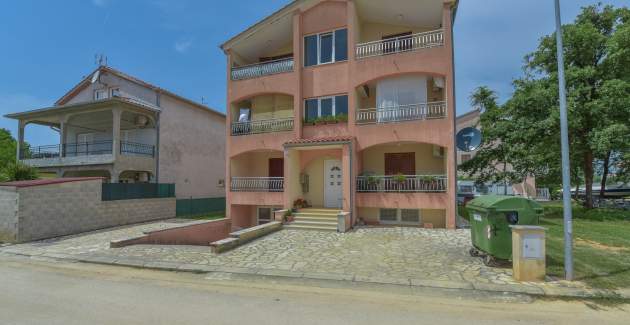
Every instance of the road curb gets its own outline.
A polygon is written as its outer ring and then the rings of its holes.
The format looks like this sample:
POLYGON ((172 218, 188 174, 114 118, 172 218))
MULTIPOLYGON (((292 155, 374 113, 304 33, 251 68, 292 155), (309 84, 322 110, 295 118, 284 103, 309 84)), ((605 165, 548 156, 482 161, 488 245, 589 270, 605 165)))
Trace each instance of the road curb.
POLYGON ((512 284, 499 284, 477 283, 421 279, 397 279, 374 277, 368 277, 331 273, 294 272, 287 270, 250 268, 168 262, 164 261, 146 261, 141 259, 125 258, 118 258, 103 256, 76 256, 55 253, 31 254, 8 252, 0 252, 4 256, 18 256, 41 260, 47 260, 96 264, 175 272, 239 274, 253 276, 282 278, 287 279, 301 279, 355 283, 390 285, 404 287, 475 291, 486 292, 523 294, 531 296, 584 299, 630 299, 630 289, 611 290, 545 286, 539 287, 529 284, 518 285, 512 284))

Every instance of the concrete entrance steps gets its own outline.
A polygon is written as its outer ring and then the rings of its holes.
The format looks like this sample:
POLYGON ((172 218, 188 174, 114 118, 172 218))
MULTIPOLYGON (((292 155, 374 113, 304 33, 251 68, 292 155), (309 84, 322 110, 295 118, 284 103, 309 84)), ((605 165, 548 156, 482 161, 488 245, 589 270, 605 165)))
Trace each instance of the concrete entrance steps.
POLYGON ((337 232, 337 216, 340 210, 336 209, 312 208, 299 209, 298 212, 293 213, 294 221, 289 224, 284 226, 284 228, 291 229, 309 230, 330 231, 337 232))

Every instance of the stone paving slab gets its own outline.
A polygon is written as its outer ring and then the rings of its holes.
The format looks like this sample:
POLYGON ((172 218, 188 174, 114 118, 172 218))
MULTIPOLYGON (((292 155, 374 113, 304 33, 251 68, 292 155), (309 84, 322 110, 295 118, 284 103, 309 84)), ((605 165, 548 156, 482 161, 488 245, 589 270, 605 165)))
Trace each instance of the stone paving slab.
POLYGON ((0 254, 16 254, 86 262, 191 272, 252 275, 354 282, 451 289, 514 292, 541 295, 565 295, 579 297, 607 295, 612 292, 591 289, 579 282, 551 281, 544 283, 521 283, 513 280, 511 268, 487 268, 480 259, 469 256, 470 230, 445 230, 397 227, 385 228, 361 228, 344 234, 314 231, 282 230, 251 242, 223 254, 215 254, 206 246, 176 246, 138 245, 119 248, 109 248, 109 241, 138 235, 144 232, 185 224, 183 220, 177 219, 118 228, 30 243, 0 247, 0 254))

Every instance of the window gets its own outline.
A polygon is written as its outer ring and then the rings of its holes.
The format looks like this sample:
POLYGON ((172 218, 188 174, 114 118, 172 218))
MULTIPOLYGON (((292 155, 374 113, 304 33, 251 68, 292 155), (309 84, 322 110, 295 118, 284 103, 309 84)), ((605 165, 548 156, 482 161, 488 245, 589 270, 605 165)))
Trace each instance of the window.
POLYGON ((463 163, 469 161, 471 159, 471 155, 469 154, 462 154, 461 157, 461 163, 463 163))
POLYGON ((320 117, 330 116, 347 115, 348 113, 348 95, 340 95, 340 96, 316 98, 310 99, 305 100, 305 121, 312 121, 320 117))
POLYGON ((415 224, 420 223, 420 213, 418 209, 401 209, 401 222, 404 223, 413 223, 415 224))
POLYGON ((331 32, 306 36, 304 39, 304 61, 305 66, 311 66, 347 60, 348 53, 347 38, 347 29, 342 29, 331 32))
POLYGON ((421 220, 420 211, 419 209, 390 209, 384 208, 380 210, 379 215, 379 219, 381 223, 410 224, 420 224, 421 220))
POLYGON ((380 209, 379 218, 381 222, 396 222, 397 220, 397 209, 380 209))
POLYGON ((118 88, 111 88, 110 91, 110 96, 113 97, 119 97, 120 95, 120 89, 118 88))
POLYGON ((99 100, 106 99, 107 97, 107 90, 105 89, 94 90, 94 100, 99 100))

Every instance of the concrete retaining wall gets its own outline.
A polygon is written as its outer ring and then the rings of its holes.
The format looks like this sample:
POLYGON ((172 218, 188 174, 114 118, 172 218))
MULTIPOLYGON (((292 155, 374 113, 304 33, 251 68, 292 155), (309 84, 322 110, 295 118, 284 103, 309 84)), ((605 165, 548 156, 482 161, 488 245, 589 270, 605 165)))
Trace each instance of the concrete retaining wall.
POLYGON ((111 201, 101 201, 101 180, 97 179, 35 186, 21 187, 0 186, 0 220, 0 240, 8 242, 24 242, 80 233, 110 227, 170 218, 175 217, 175 198, 146 199, 111 201), (16 202, 13 216, 8 212, 11 208, 11 202, 16 202), (4 209, 4 205, 8 205, 8 209, 4 209))
POLYGON ((131 245, 147 244, 158 245, 194 245, 207 246, 211 243, 228 237, 231 227, 231 223, 229 219, 220 219, 216 220, 166 229, 147 232, 142 236, 111 242, 110 247, 114 248, 123 247, 131 245))

